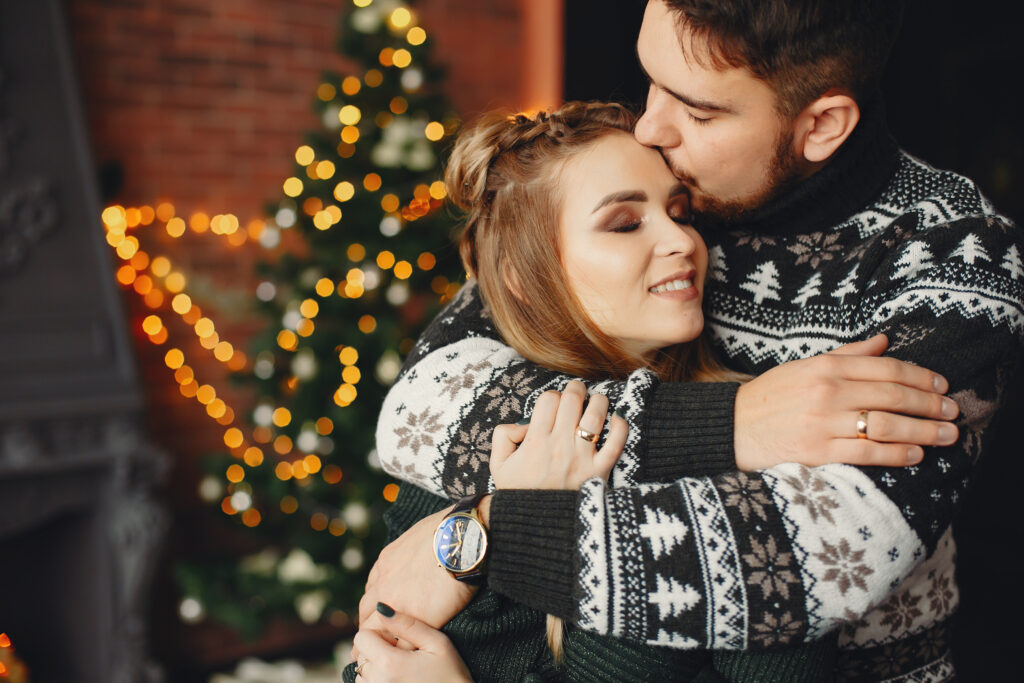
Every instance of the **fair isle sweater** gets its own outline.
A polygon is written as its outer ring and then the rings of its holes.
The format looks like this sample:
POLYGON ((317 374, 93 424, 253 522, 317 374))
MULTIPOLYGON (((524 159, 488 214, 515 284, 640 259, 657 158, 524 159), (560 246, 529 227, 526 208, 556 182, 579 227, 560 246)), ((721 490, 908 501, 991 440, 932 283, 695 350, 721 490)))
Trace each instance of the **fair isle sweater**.
MULTIPOLYGON (((627 445, 607 484, 593 479, 577 491, 498 491, 492 501, 489 587, 525 605, 563 617, 586 630, 655 645, 689 649, 768 649, 813 640, 840 628, 839 680, 945 681, 954 676, 948 645, 949 622, 958 602, 951 525, 978 458, 1010 455, 985 451, 988 429, 1022 346, 1024 334, 1024 240, 1018 228, 994 211, 969 179, 935 169, 897 149, 886 131, 880 108, 871 109, 831 163, 777 202, 726 228, 703 229, 711 256, 705 308, 712 341, 730 366, 753 374, 883 332, 891 339, 887 354, 943 373, 961 410, 959 443, 929 450, 918 466, 903 468, 781 465, 749 474, 732 470, 734 384, 665 383, 643 370, 623 381, 592 383, 632 425, 627 445)), ((473 286, 467 286, 423 334, 384 403, 377 431, 378 452, 388 473, 450 499, 491 487, 487 460, 493 426, 519 420, 543 391, 562 388, 569 378, 527 362, 499 339, 473 286)))

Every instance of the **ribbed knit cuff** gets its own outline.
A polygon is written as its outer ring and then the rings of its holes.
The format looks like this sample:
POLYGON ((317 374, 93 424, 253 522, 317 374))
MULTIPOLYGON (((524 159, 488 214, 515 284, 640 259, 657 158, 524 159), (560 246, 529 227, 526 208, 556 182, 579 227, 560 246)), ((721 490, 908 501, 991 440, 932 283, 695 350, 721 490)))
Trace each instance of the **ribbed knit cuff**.
POLYGON ((576 527, 578 492, 557 490, 499 490, 493 495, 490 510, 488 585, 494 590, 532 608, 569 620, 576 619, 576 606, 572 597, 576 570, 576 527))
POLYGON ((642 459, 643 477, 644 481, 671 481, 686 476, 708 476, 735 469, 734 438, 734 405, 739 383, 691 383, 661 383, 656 387, 651 401, 647 408, 647 423, 642 434, 647 449, 642 459))

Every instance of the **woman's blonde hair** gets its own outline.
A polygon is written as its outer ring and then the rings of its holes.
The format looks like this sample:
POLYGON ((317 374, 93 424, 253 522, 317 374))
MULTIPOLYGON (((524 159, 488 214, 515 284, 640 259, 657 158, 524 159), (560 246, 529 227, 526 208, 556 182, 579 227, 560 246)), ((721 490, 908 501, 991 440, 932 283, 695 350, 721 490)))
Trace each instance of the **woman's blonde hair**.
MULTIPOLYGON (((731 381, 741 377, 719 366, 701 335, 695 342, 675 345, 659 351, 653 359, 630 354, 617 340, 602 332, 586 313, 567 280, 561 257, 559 225, 564 192, 559 177, 566 161, 606 135, 630 134, 638 117, 621 104, 570 102, 555 110, 531 116, 491 112, 459 136, 446 169, 446 183, 451 201, 466 213, 459 238, 460 254, 467 272, 477 280, 483 300, 502 338, 524 357, 544 367, 585 379, 622 379, 639 368, 647 367, 666 381, 731 381)), ((548 615, 548 639, 557 662, 562 657, 562 620, 548 615)))

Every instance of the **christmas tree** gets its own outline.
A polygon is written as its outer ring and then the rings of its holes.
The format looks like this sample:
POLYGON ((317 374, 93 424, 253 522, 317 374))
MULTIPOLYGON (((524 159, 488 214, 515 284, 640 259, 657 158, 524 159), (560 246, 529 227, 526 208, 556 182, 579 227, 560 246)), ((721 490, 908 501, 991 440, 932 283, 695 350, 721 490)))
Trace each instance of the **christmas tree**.
POLYGON ((411 8, 395 0, 354 0, 344 15, 339 51, 357 68, 346 74, 326 74, 316 91, 313 104, 324 126, 297 144, 295 174, 283 181, 283 195, 269 206, 259 242, 281 256, 260 266, 256 297, 269 325, 252 343, 252 364, 237 375, 258 395, 248 421, 225 430, 226 452, 207 457, 202 492, 245 530, 257 535, 263 551, 238 559, 184 563, 177 572, 182 591, 181 616, 189 622, 207 615, 253 634, 270 615, 296 615, 308 622, 353 612, 361 595, 368 566, 383 543, 382 513, 399 489, 378 468, 373 431, 383 397, 420 331, 457 289, 462 272, 451 239, 452 222, 443 207, 442 156, 459 122, 439 89, 443 73, 429 62, 430 41, 411 8))

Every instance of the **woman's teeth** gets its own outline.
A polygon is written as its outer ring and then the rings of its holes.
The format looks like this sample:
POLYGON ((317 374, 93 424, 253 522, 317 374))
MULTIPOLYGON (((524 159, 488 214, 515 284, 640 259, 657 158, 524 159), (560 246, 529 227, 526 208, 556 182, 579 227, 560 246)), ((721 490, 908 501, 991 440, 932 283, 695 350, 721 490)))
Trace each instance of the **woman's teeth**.
POLYGON ((681 280, 675 280, 653 287, 648 290, 652 293, 660 293, 668 291, 675 291, 689 288, 693 286, 691 281, 689 279, 681 280))

